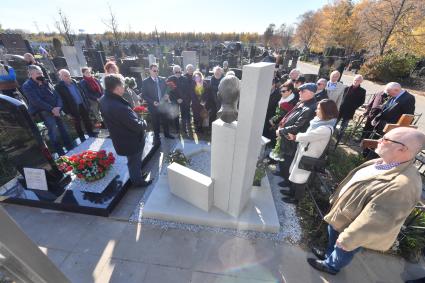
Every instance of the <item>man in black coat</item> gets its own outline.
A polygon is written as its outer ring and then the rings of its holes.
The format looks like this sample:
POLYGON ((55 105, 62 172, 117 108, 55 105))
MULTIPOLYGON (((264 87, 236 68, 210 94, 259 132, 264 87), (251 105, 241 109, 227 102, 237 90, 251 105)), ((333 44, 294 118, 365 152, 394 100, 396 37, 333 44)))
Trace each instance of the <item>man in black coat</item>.
MULTIPOLYGON (((289 169, 295 155, 297 147, 297 143, 288 136, 289 133, 295 135, 306 131, 309 126, 310 121, 314 118, 317 104, 314 96, 317 90, 316 84, 312 83, 307 83, 299 86, 299 102, 291 111, 287 113, 281 121, 279 127, 276 131, 276 136, 281 136, 281 151, 284 161, 280 163, 280 174, 285 180, 279 183, 279 186, 284 187, 290 186, 289 177, 289 169)), ((288 195, 292 196, 294 192, 293 188, 290 192, 281 190, 282 194, 288 195)))
MULTIPOLYGON (((182 75, 181 67, 178 65, 174 65, 173 68, 173 75, 167 78, 167 84, 170 84, 170 98, 171 102, 178 106, 180 108, 180 112, 181 112, 183 107, 182 106, 183 100, 182 95, 184 88, 184 78, 182 75)), ((178 133, 180 131, 180 127, 179 116, 177 116, 174 120, 175 127, 178 133)), ((187 128, 183 127, 184 128, 183 130, 187 132, 187 128)))
POLYGON ((66 114, 71 116, 77 133, 81 141, 81 142, 85 141, 85 136, 81 124, 83 121, 85 129, 90 137, 96 136, 93 130, 93 127, 89 117, 90 105, 88 100, 84 92, 77 82, 71 78, 69 71, 65 69, 61 69, 58 73, 59 74, 60 82, 55 85, 55 89, 62 99, 63 103, 63 110, 66 114))
POLYGON ((326 87, 327 83, 326 79, 322 78, 321 78, 317 81, 316 86, 317 84, 317 93, 316 91, 315 98, 317 102, 318 102, 324 99, 328 99, 329 98, 327 94, 326 87))
POLYGON ((167 117, 167 113, 163 113, 160 106, 161 104, 170 102, 170 98, 168 94, 166 94, 166 83, 164 79, 158 76, 158 72, 159 72, 157 64, 151 64, 149 69, 150 77, 143 80, 142 87, 142 95, 143 99, 147 102, 149 111, 151 115, 152 119, 154 134, 155 143, 160 143, 160 124, 162 124, 165 137, 171 139, 175 138, 169 133, 169 118, 167 117))
POLYGON ((386 85, 386 92, 389 96, 389 98, 383 106, 381 112, 375 116, 371 123, 374 128, 378 134, 383 134, 383 130, 386 124, 393 124, 397 123, 400 118, 403 114, 414 114, 415 108, 415 97, 404 89, 402 89, 400 84, 395 82, 391 82, 386 85))
POLYGON ((145 141, 145 122, 139 119, 137 114, 133 111, 129 103, 123 97, 125 90, 124 78, 118 74, 110 74, 105 77, 105 94, 100 99, 100 110, 104 121, 109 131, 110 137, 112 140, 115 151, 119 155, 127 157, 128 162, 127 164, 132 185, 136 187, 143 187, 149 185, 153 180, 146 182, 142 173, 142 158, 145 141))
POLYGON ((191 120, 190 109, 191 101, 195 86, 195 83, 193 79, 193 74, 195 70, 194 66, 190 64, 188 64, 185 69, 186 71, 184 76, 183 77, 183 83, 184 81, 183 87, 182 98, 183 102, 180 106, 183 126, 187 131, 189 131, 191 127, 191 120))
POLYGON ((335 127, 342 120, 340 129, 340 133, 343 133, 349 122, 354 116, 355 112, 358 108, 364 104, 366 95, 366 90, 360 86, 364 78, 360 75, 356 75, 353 80, 353 82, 351 86, 345 88, 342 103, 340 107, 339 115, 335 127))

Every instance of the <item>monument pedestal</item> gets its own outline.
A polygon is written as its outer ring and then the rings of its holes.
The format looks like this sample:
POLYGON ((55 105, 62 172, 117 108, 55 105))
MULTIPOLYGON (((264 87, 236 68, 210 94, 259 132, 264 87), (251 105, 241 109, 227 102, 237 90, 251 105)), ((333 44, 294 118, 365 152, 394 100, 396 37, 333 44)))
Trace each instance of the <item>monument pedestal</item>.
MULTIPOLYGON (((116 158, 114 165, 103 179, 93 182, 87 182, 76 179, 73 175, 73 180, 64 188, 51 191, 34 190, 25 188, 18 178, 13 179, 5 189, 0 194, 0 202, 32 206, 42 208, 103 216, 108 216, 124 195, 128 189, 129 185, 129 177, 126 157, 116 155, 111 139, 94 138, 90 138, 66 154, 69 156, 87 150, 97 151, 103 149, 108 152, 112 152, 116 158)), ((150 159, 158 147, 153 145, 153 137, 152 133, 147 133, 145 146, 143 154, 142 163, 144 166, 150 159)))
POLYGON ((269 182, 267 177, 263 178, 261 187, 252 187, 248 201, 243 211, 238 217, 234 217, 214 206, 208 211, 203 210, 180 198, 172 194, 169 187, 167 175, 160 174, 159 178, 149 197, 143 209, 143 218, 157 219, 182 223, 235 229, 277 233, 280 229, 280 225, 273 198, 269 182))

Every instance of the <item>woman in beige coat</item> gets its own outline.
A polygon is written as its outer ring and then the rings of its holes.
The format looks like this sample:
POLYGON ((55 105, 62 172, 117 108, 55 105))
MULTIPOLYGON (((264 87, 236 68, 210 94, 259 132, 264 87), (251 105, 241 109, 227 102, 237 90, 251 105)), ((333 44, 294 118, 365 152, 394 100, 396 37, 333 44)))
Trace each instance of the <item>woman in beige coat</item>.
POLYGON ((318 103, 316 111, 316 117, 310 121, 310 125, 306 132, 295 135, 289 134, 290 138, 298 143, 297 151, 289 170, 290 174, 289 179, 291 183, 289 191, 282 191, 283 194, 288 196, 281 199, 288 203, 296 203, 303 198, 305 191, 305 187, 308 181, 311 172, 299 168, 299 164, 303 156, 307 156, 317 158, 321 156, 326 148, 333 133, 333 128, 336 122, 336 118, 338 117, 338 111, 335 102, 329 99, 324 99, 318 103))

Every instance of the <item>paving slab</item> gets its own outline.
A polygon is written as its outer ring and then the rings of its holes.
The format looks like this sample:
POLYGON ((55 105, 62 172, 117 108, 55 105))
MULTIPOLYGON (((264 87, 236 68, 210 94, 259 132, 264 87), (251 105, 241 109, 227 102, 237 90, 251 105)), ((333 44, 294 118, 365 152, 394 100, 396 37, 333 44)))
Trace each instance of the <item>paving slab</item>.
POLYGON ((191 283, 191 278, 192 272, 191 270, 172 267, 168 267, 157 265, 150 265, 143 283, 165 283, 169 282, 176 283, 191 283))

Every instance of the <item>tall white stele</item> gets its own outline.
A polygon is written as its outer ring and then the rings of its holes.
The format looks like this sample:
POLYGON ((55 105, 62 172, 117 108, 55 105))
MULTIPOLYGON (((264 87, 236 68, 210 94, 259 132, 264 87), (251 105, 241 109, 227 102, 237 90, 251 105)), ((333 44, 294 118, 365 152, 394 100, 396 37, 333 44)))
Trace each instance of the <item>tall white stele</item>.
POLYGON ((238 121, 230 124, 226 123, 219 119, 214 122, 212 127, 211 156, 211 177, 214 181, 214 205, 220 209, 237 218, 243 210, 249 199, 258 158, 261 148, 261 138, 272 82, 275 63, 257 63, 243 66, 243 77, 241 86, 239 106, 238 121))

